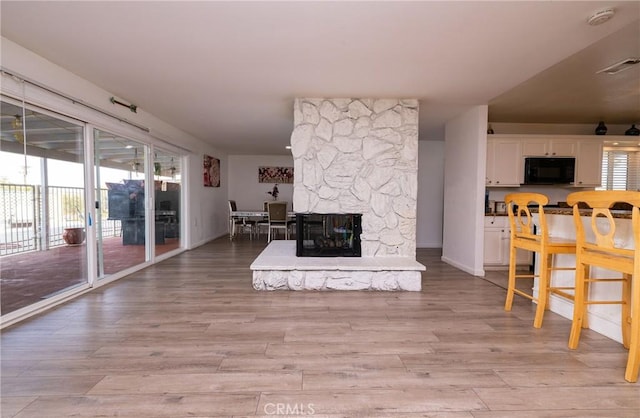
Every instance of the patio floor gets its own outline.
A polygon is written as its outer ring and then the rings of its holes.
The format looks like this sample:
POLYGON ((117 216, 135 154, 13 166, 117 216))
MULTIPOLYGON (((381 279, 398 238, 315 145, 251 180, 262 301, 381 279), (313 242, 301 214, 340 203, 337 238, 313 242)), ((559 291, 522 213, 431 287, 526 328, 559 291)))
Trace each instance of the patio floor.
MULTIPOLYGON (((45 251, 36 251, 7 256, 0 258, 0 311, 2 315, 9 313, 54 295, 65 289, 86 283, 87 279, 86 252, 86 244, 76 246, 58 246, 45 251)), ((123 245, 120 237, 106 238, 103 245, 105 274, 112 274, 145 261, 145 245, 123 245)), ((167 238, 164 244, 156 244, 156 256, 178 248, 180 243, 178 238, 167 238)))

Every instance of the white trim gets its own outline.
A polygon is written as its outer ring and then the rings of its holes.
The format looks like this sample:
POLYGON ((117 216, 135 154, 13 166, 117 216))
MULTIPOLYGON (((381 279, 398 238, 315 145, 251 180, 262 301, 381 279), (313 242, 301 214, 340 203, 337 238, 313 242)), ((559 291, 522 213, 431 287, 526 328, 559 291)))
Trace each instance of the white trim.
POLYGON ((467 266, 459 263, 443 255, 440 260, 456 268, 474 276, 483 277, 486 275, 484 269, 477 270, 473 267, 467 266))
MULTIPOLYGON (((588 311, 588 319, 589 329, 618 342, 622 344, 622 333, 620 324, 612 321, 589 310, 588 311)), ((573 316, 573 303, 566 299, 555 295, 550 295, 549 308, 551 311, 571 321, 573 316)))
POLYGON ((4 329, 4 328, 46 311, 52 308, 75 298, 92 290, 89 284, 86 283, 79 286, 44 300, 34 303, 1 316, 0 317, 0 329, 4 329))
POLYGON ((84 124, 83 140, 84 142, 84 162, 85 182, 84 186, 85 202, 85 214, 87 215, 85 219, 85 234, 87 246, 87 265, 88 267, 87 276, 89 284, 92 288, 98 276, 97 265, 97 241, 95 223, 96 225, 96 210, 95 206, 96 198, 94 148, 95 144, 93 127, 89 124, 84 124))

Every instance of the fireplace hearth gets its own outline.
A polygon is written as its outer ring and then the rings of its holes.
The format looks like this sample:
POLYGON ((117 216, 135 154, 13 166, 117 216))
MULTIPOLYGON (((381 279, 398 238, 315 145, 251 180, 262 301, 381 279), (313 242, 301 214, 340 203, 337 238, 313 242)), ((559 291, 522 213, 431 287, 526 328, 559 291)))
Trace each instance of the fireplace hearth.
POLYGON ((360 239, 361 229, 361 214, 338 214, 298 213, 296 217, 296 256, 301 257, 361 257, 361 243, 360 239))

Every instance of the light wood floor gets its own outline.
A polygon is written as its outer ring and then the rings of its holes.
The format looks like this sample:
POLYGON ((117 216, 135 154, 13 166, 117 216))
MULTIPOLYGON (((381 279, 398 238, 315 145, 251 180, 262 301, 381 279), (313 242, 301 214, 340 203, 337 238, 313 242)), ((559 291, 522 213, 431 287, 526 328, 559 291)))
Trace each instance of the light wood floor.
POLYGON ((239 239, 233 243, 224 237, 81 297, 54 310, 1 332, 2 417, 91 417, 98 416, 153 417, 309 416, 350 417, 640 417, 640 384, 628 384, 623 378, 627 352, 617 343, 589 330, 583 332, 579 350, 567 350, 570 321, 549 312, 541 330, 532 328, 533 310, 530 302, 517 297, 512 313, 503 312, 505 290, 494 283, 467 275, 439 261, 439 250, 419 250, 418 260, 427 265, 422 292, 254 292, 248 265, 266 244, 239 239))

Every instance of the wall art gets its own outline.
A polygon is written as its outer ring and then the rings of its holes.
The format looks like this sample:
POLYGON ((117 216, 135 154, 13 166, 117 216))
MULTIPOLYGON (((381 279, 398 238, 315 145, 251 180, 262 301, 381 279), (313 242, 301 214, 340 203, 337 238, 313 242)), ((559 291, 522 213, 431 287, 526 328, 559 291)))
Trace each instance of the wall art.
POLYGON ((258 167, 258 177, 259 183, 270 183, 289 184, 293 184, 293 167, 258 167))
POLYGON ((206 155, 204 155, 203 166, 204 183, 203 183, 205 187, 220 187, 220 160, 216 158, 206 155))

